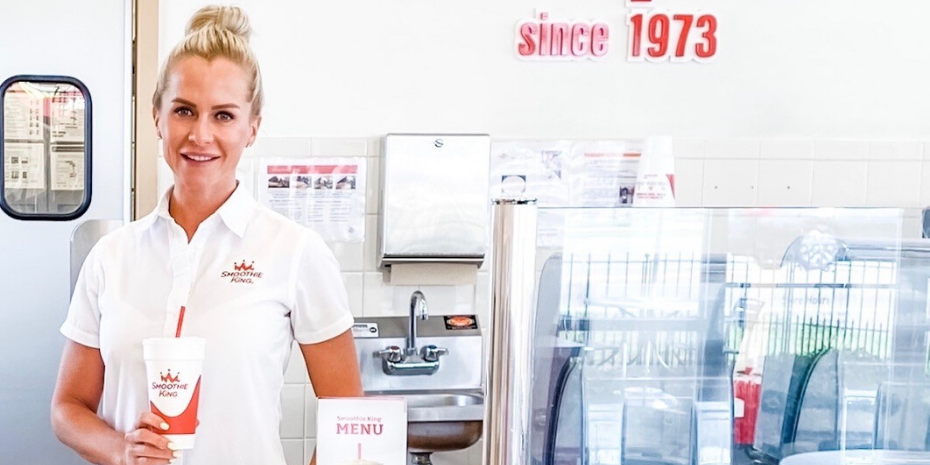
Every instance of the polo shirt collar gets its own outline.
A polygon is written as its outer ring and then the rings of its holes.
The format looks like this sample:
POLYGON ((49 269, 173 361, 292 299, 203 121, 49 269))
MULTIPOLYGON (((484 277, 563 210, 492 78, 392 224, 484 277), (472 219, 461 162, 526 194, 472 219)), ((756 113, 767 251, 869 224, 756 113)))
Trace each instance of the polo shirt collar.
MULTIPOLYGON (((243 237, 254 209, 255 201, 251 195, 240 182, 232 194, 220 207, 216 212, 205 220, 218 216, 229 229, 239 237, 243 237)), ((158 218, 162 218, 170 222, 174 221, 169 212, 169 202, 173 189, 173 185, 164 193, 154 211, 138 221, 141 230, 145 230, 154 225, 158 218)))
POLYGON ((256 203, 250 192, 247 191, 240 181, 233 193, 221 207, 216 212, 230 230, 240 237, 244 236, 246 229, 251 218, 256 203))

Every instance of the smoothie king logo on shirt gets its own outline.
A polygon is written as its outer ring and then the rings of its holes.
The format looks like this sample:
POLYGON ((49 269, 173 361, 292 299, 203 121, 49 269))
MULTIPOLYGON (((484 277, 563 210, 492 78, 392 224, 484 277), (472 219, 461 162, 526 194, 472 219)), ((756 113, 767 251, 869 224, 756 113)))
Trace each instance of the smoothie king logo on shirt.
POLYGON ((253 284, 255 280, 262 278, 263 273, 255 270, 253 260, 249 265, 244 259, 239 263, 234 262, 233 267, 233 271, 223 271, 221 274, 221 278, 230 278, 230 283, 236 283, 253 284))
POLYGON ((156 381, 152 382, 151 388, 158 391, 158 397, 178 397, 178 390, 188 390, 188 383, 182 383, 179 376, 179 372, 172 376, 170 368, 166 374, 159 372, 161 382, 156 381))

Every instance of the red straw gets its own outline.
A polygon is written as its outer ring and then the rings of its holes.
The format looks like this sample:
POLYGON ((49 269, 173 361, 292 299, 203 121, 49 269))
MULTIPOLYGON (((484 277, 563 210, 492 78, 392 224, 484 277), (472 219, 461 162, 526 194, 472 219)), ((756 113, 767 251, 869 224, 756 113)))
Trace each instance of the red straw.
POLYGON ((358 455, 357 460, 361 460, 362 459, 361 450, 361 443, 358 443, 358 455))
POLYGON ((186 308, 183 305, 180 310, 179 319, 177 325, 177 327, 175 337, 180 337, 181 332, 185 313, 186 308))

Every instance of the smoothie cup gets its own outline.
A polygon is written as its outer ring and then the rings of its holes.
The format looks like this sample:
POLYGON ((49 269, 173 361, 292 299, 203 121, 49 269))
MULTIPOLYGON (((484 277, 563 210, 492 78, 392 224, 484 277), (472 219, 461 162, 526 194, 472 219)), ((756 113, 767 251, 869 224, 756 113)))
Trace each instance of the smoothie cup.
POLYGON ((151 411, 162 418, 170 427, 165 431, 158 431, 173 443, 180 450, 192 449, 194 445, 202 368, 205 351, 205 339, 196 337, 178 337, 174 338, 152 338, 143 340, 143 356, 146 366, 148 384, 147 388, 151 411))

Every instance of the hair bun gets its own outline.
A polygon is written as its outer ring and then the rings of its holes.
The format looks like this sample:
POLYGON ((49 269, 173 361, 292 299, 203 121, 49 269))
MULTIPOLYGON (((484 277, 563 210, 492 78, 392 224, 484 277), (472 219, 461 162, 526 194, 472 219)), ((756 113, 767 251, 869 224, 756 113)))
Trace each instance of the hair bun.
POLYGON ((187 34, 189 35, 203 29, 212 28, 219 30, 226 30, 248 41, 251 34, 251 27, 248 17, 241 8, 233 6, 218 6, 214 5, 204 7, 197 11, 191 18, 187 26, 187 34))

